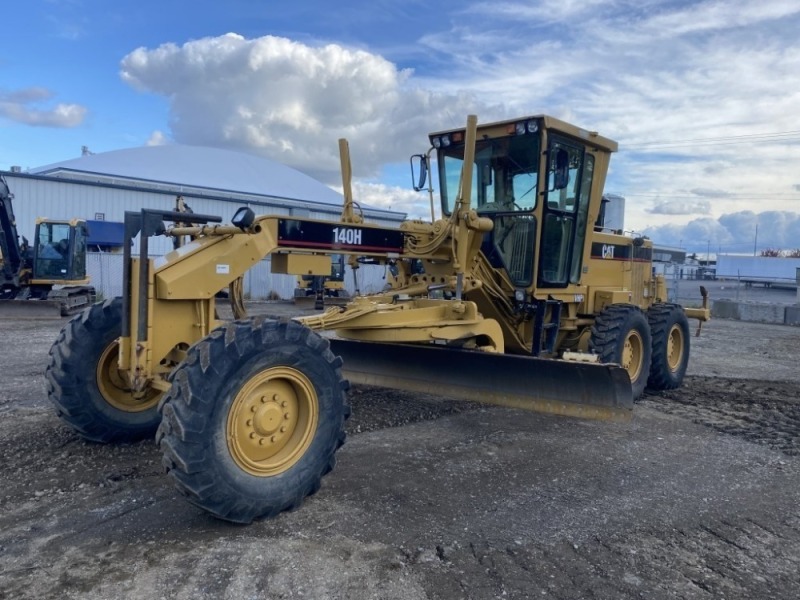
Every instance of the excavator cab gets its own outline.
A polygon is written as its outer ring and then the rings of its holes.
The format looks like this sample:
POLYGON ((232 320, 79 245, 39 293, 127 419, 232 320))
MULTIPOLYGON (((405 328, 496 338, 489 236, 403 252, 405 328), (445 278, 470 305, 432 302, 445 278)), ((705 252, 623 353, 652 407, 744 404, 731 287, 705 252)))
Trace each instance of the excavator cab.
POLYGON ((83 283, 87 282, 86 271, 86 251, 88 232, 87 224, 81 220, 63 221, 42 220, 37 221, 35 235, 32 283, 37 284, 48 284, 83 283))

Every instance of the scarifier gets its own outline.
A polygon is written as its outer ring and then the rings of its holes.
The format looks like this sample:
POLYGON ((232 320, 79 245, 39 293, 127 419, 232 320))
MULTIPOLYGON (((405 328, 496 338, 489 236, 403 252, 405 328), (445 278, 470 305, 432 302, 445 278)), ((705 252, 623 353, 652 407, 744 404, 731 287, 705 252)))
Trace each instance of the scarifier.
POLYGON ((667 302, 665 279, 652 273, 652 243, 647 238, 622 236, 603 227, 602 192, 614 141, 542 114, 482 126, 470 115, 466 127, 431 134, 429 151, 411 158, 416 190, 427 189, 431 200, 431 221, 411 220, 394 229, 366 223, 352 198, 348 142, 339 140, 345 200, 341 219, 335 222, 270 215, 257 216, 248 208, 239 209, 228 226, 219 217, 148 210, 126 215, 126 237, 141 236, 138 257, 126 256, 122 298, 96 305, 68 324, 52 348, 47 373, 49 394, 63 419, 89 440, 106 442, 131 440, 156 435, 169 476, 188 500, 223 519, 244 523, 297 507, 335 465, 335 453, 344 441, 348 381, 419 390, 555 414, 617 420, 630 419, 634 400, 645 388, 668 389, 681 385, 689 357, 689 317, 708 320, 708 307, 688 309, 667 302), (239 301, 233 323, 216 319, 215 295, 268 255, 274 273, 328 276, 333 254, 345 254, 353 268, 364 262, 386 265, 390 287, 382 293, 355 297, 348 305, 296 320, 245 318, 239 301), (162 258, 149 258, 147 239, 159 234, 192 240, 162 258), (433 219, 434 191, 428 177, 434 152, 443 217, 433 219))

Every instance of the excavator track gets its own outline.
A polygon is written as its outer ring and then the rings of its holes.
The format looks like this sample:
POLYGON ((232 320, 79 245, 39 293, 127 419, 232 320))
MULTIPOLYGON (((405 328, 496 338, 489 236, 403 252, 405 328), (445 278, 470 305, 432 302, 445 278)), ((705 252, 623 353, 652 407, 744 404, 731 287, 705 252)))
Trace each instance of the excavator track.
POLYGON ((617 365, 577 362, 429 346, 361 342, 332 338, 331 349, 342 358, 344 375, 353 383, 432 393, 464 400, 470 400, 550 414, 620 422, 630 421, 632 415, 633 397, 630 380, 626 371, 617 365))
POLYGON ((95 299, 95 288, 80 286, 72 286, 54 290, 45 298, 16 298, 0 300, 0 319, 57 319, 81 313, 85 309, 93 304, 95 299))

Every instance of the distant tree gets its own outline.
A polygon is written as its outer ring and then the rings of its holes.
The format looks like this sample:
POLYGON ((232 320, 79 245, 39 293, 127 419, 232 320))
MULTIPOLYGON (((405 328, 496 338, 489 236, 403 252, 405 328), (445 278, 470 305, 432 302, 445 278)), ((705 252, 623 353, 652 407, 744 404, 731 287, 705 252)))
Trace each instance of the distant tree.
POLYGON ((781 257, 783 254, 782 250, 776 249, 768 248, 761 251, 760 256, 765 257, 781 257))
POLYGON ((797 248, 792 250, 788 250, 785 252, 785 256, 793 258, 800 258, 800 248, 797 248))

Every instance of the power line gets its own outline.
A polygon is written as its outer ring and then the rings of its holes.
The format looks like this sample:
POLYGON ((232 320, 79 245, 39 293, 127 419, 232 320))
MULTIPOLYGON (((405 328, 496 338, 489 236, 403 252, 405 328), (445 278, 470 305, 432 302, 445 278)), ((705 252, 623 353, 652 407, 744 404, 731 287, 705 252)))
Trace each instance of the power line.
POLYGON ((789 200, 796 199, 800 200, 800 192, 742 193, 729 193, 722 195, 710 196, 695 194, 677 193, 668 191, 650 192, 620 192, 621 196, 630 197, 655 198, 680 199, 703 200, 713 201, 722 200, 734 200, 785 199, 789 200))
POLYGON ((758 142, 791 141, 800 141, 800 130, 757 134, 745 134, 741 135, 711 138, 699 138, 676 140, 668 140, 625 144, 620 147, 620 151, 632 149, 662 149, 677 148, 689 146, 729 145, 758 142))

